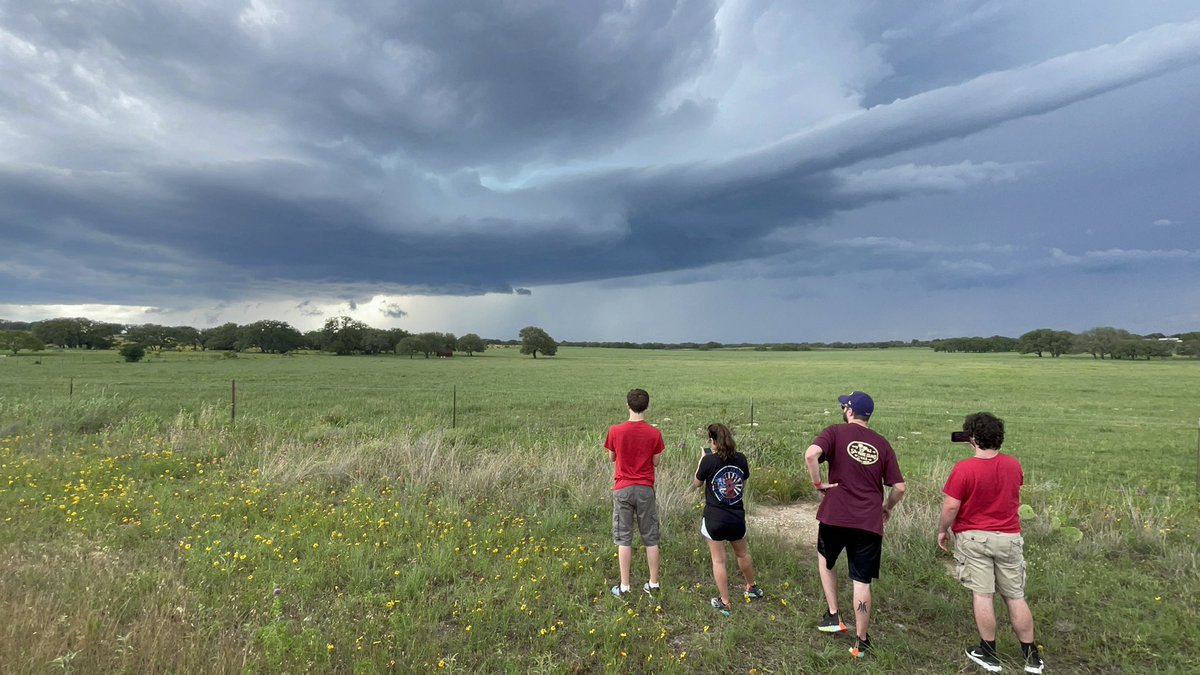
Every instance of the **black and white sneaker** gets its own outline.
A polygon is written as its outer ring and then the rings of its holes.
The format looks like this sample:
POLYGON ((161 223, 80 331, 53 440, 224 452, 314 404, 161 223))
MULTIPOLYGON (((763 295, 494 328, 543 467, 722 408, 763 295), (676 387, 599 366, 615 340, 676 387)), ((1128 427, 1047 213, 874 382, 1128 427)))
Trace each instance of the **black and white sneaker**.
POLYGON ((1044 663, 1041 657, 1038 649, 1035 647, 1025 654, 1025 663, 1024 668, 1025 672, 1030 674, 1039 675, 1044 672, 1044 663))
POLYGON ((622 590, 621 585, 614 585, 610 590, 611 594, 615 597, 622 600, 628 600, 630 595, 630 590, 622 590))
POLYGON ((818 631, 829 633, 841 633, 847 630, 846 626, 841 621, 838 613, 834 613, 826 612, 818 626, 818 631))
POLYGON ((728 617, 732 615, 732 605, 727 605, 718 597, 714 597, 710 599, 710 605, 724 616, 728 617))
POLYGON ((856 645, 848 650, 852 656, 856 658, 861 658, 868 654, 871 649, 869 633, 866 638, 856 638, 856 645))
POLYGON ((661 585, 657 584, 651 584, 650 582, 646 582, 643 586, 643 591, 648 595, 652 596, 652 597, 657 595, 661 589, 661 585))
POLYGON ((753 584, 745 589, 744 596, 747 601, 751 601, 761 599, 765 597, 764 591, 757 584, 753 584))
POLYGON ((988 672, 995 673, 1001 672, 1002 668, 999 660, 995 652, 982 645, 974 645, 966 650, 966 654, 970 660, 974 662, 988 672))

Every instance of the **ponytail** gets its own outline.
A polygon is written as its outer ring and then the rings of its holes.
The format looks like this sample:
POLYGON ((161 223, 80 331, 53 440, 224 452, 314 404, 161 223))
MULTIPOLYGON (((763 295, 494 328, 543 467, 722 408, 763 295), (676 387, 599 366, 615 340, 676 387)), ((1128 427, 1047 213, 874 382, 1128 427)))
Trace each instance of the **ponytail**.
POLYGON ((707 428, 709 439, 714 442, 716 454, 724 461, 729 461, 734 457, 736 450, 736 445, 731 432, 725 425, 719 423, 709 424, 707 428))

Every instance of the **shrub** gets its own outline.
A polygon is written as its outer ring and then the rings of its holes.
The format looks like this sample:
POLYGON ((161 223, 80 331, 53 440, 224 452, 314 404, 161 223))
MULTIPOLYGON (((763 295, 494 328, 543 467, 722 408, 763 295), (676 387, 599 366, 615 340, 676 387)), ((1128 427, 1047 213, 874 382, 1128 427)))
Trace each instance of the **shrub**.
POLYGON ((128 344, 122 347, 119 352, 126 362, 139 362, 145 355, 145 349, 139 344, 134 343, 132 344, 128 344))

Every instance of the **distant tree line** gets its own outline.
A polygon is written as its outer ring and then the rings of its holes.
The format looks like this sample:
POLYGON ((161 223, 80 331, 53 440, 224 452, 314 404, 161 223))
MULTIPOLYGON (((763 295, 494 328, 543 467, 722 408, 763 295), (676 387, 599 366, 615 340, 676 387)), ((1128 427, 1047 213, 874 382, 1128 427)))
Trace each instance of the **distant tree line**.
POLYGON ((893 347, 918 346, 929 346, 929 343, 921 343, 915 340, 908 342, 895 340, 891 341, 856 342, 845 342, 753 343, 749 342, 725 343, 710 341, 702 343, 694 342, 665 343, 661 342, 649 342, 639 343, 623 341, 564 341, 559 344, 565 346, 654 350, 697 350, 704 351, 714 349, 752 349, 758 351, 810 351, 814 349, 883 349, 893 347))
POLYGON ((1094 358, 1128 359, 1168 357, 1174 354, 1200 357, 1200 332, 1177 334, 1171 337, 1160 333, 1139 336, 1120 329, 1101 327, 1078 333, 1043 328, 1027 332, 1018 338, 996 335, 989 337, 960 337, 904 341, 761 343, 682 342, 678 343, 609 341, 563 341, 562 345, 582 347, 659 350, 753 349, 757 351, 809 351, 815 349, 880 349, 904 347, 929 348, 939 352, 992 353, 1012 352, 1056 357, 1066 354, 1091 354, 1094 358))
POLYGON ((996 335, 988 338, 980 337, 965 337, 931 340, 931 345, 934 351, 941 352, 959 352, 982 353, 1010 352, 1017 351, 1018 340, 1010 337, 996 335))
MULTIPOLYGON (((34 322, 0 320, 0 351, 41 350, 48 345, 62 348, 100 350, 129 348, 121 353, 129 360, 139 360, 146 353, 167 350, 223 351, 232 352, 258 351, 263 353, 284 354, 299 350, 327 351, 340 355, 396 353, 413 357, 419 353, 426 358, 458 352, 473 356, 502 341, 484 339, 474 332, 458 337, 451 333, 429 332, 412 334, 402 329, 377 329, 350 317, 341 316, 327 319, 321 329, 303 333, 284 321, 264 320, 244 325, 229 323, 202 329, 186 326, 167 326, 155 324, 125 324, 100 322, 85 318, 58 318, 34 322)), ((531 325, 520 331, 520 339, 506 342, 521 346, 523 354, 553 356, 559 344, 542 329, 531 325)))
POLYGON ((652 342, 640 343, 625 341, 564 341, 559 344, 565 346, 597 348, 634 349, 655 350, 673 350, 686 349, 699 350, 716 349, 735 345, 726 345, 719 342, 708 342, 704 343, 688 342, 674 343, 652 342))
POLYGON ((934 351, 953 352, 1014 352, 1044 356, 1057 357, 1067 354, 1088 354, 1097 359, 1138 359, 1167 358, 1177 354, 1183 356, 1200 356, 1200 332, 1185 333, 1168 336, 1158 333, 1141 336, 1114 327, 1097 327, 1078 333, 1042 328, 1030 331, 1015 339, 1003 336, 951 338, 931 341, 934 351))
POLYGON ((989 337, 960 337, 910 341, 741 343, 702 342, 555 341, 542 328, 531 326, 521 329, 518 340, 485 339, 472 332, 457 338, 453 333, 429 332, 413 334, 401 329, 377 329, 355 319, 341 316, 327 319, 322 328, 303 333, 284 321, 264 320, 245 325, 230 323, 208 328, 101 322, 83 318, 58 318, 34 322, 0 320, 0 352, 36 351, 48 345, 65 348, 112 349, 134 343, 147 351, 180 350, 253 351, 282 354, 298 350, 326 351, 341 355, 395 353, 413 358, 419 354, 426 358, 455 351, 473 355, 495 345, 520 346, 522 354, 554 356, 559 346, 654 350, 707 350, 727 348, 785 352, 819 349, 881 349, 903 347, 929 348, 939 352, 991 353, 1008 352, 1054 357, 1070 354, 1088 354, 1097 359, 1139 359, 1166 358, 1174 355, 1200 357, 1200 331, 1167 336, 1159 332, 1141 336, 1117 328, 1100 326, 1079 333, 1043 328, 1032 330, 1016 338, 997 335, 989 337))

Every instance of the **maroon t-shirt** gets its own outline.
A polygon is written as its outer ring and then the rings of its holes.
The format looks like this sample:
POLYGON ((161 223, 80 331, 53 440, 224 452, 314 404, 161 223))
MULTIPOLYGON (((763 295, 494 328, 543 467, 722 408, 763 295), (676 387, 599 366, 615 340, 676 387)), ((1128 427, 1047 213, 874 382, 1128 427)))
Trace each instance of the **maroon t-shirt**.
POLYGON ((866 530, 883 536, 883 487, 904 481, 893 449, 883 436, 868 428, 857 424, 846 423, 826 427, 812 443, 824 450, 820 460, 829 464, 828 481, 839 485, 826 490, 817 512, 818 521, 830 525, 866 530))
POLYGON ((604 444, 605 448, 616 453, 614 477, 614 491, 632 485, 644 485, 653 487, 655 482, 655 468, 653 462, 653 457, 663 451, 665 447, 661 432, 656 428, 643 421, 629 421, 610 427, 604 444))
POLYGON ((942 492, 962 503, 951 529, 956 533, 972 530, 1017 534, 1021 532, 1018 511, 1020 504, 1020 489, 1023 484, 1023 472, 1020 463, 1014 457, 1001 453, 990 459, 974 457, 962 460, 954 466, 942 492))

